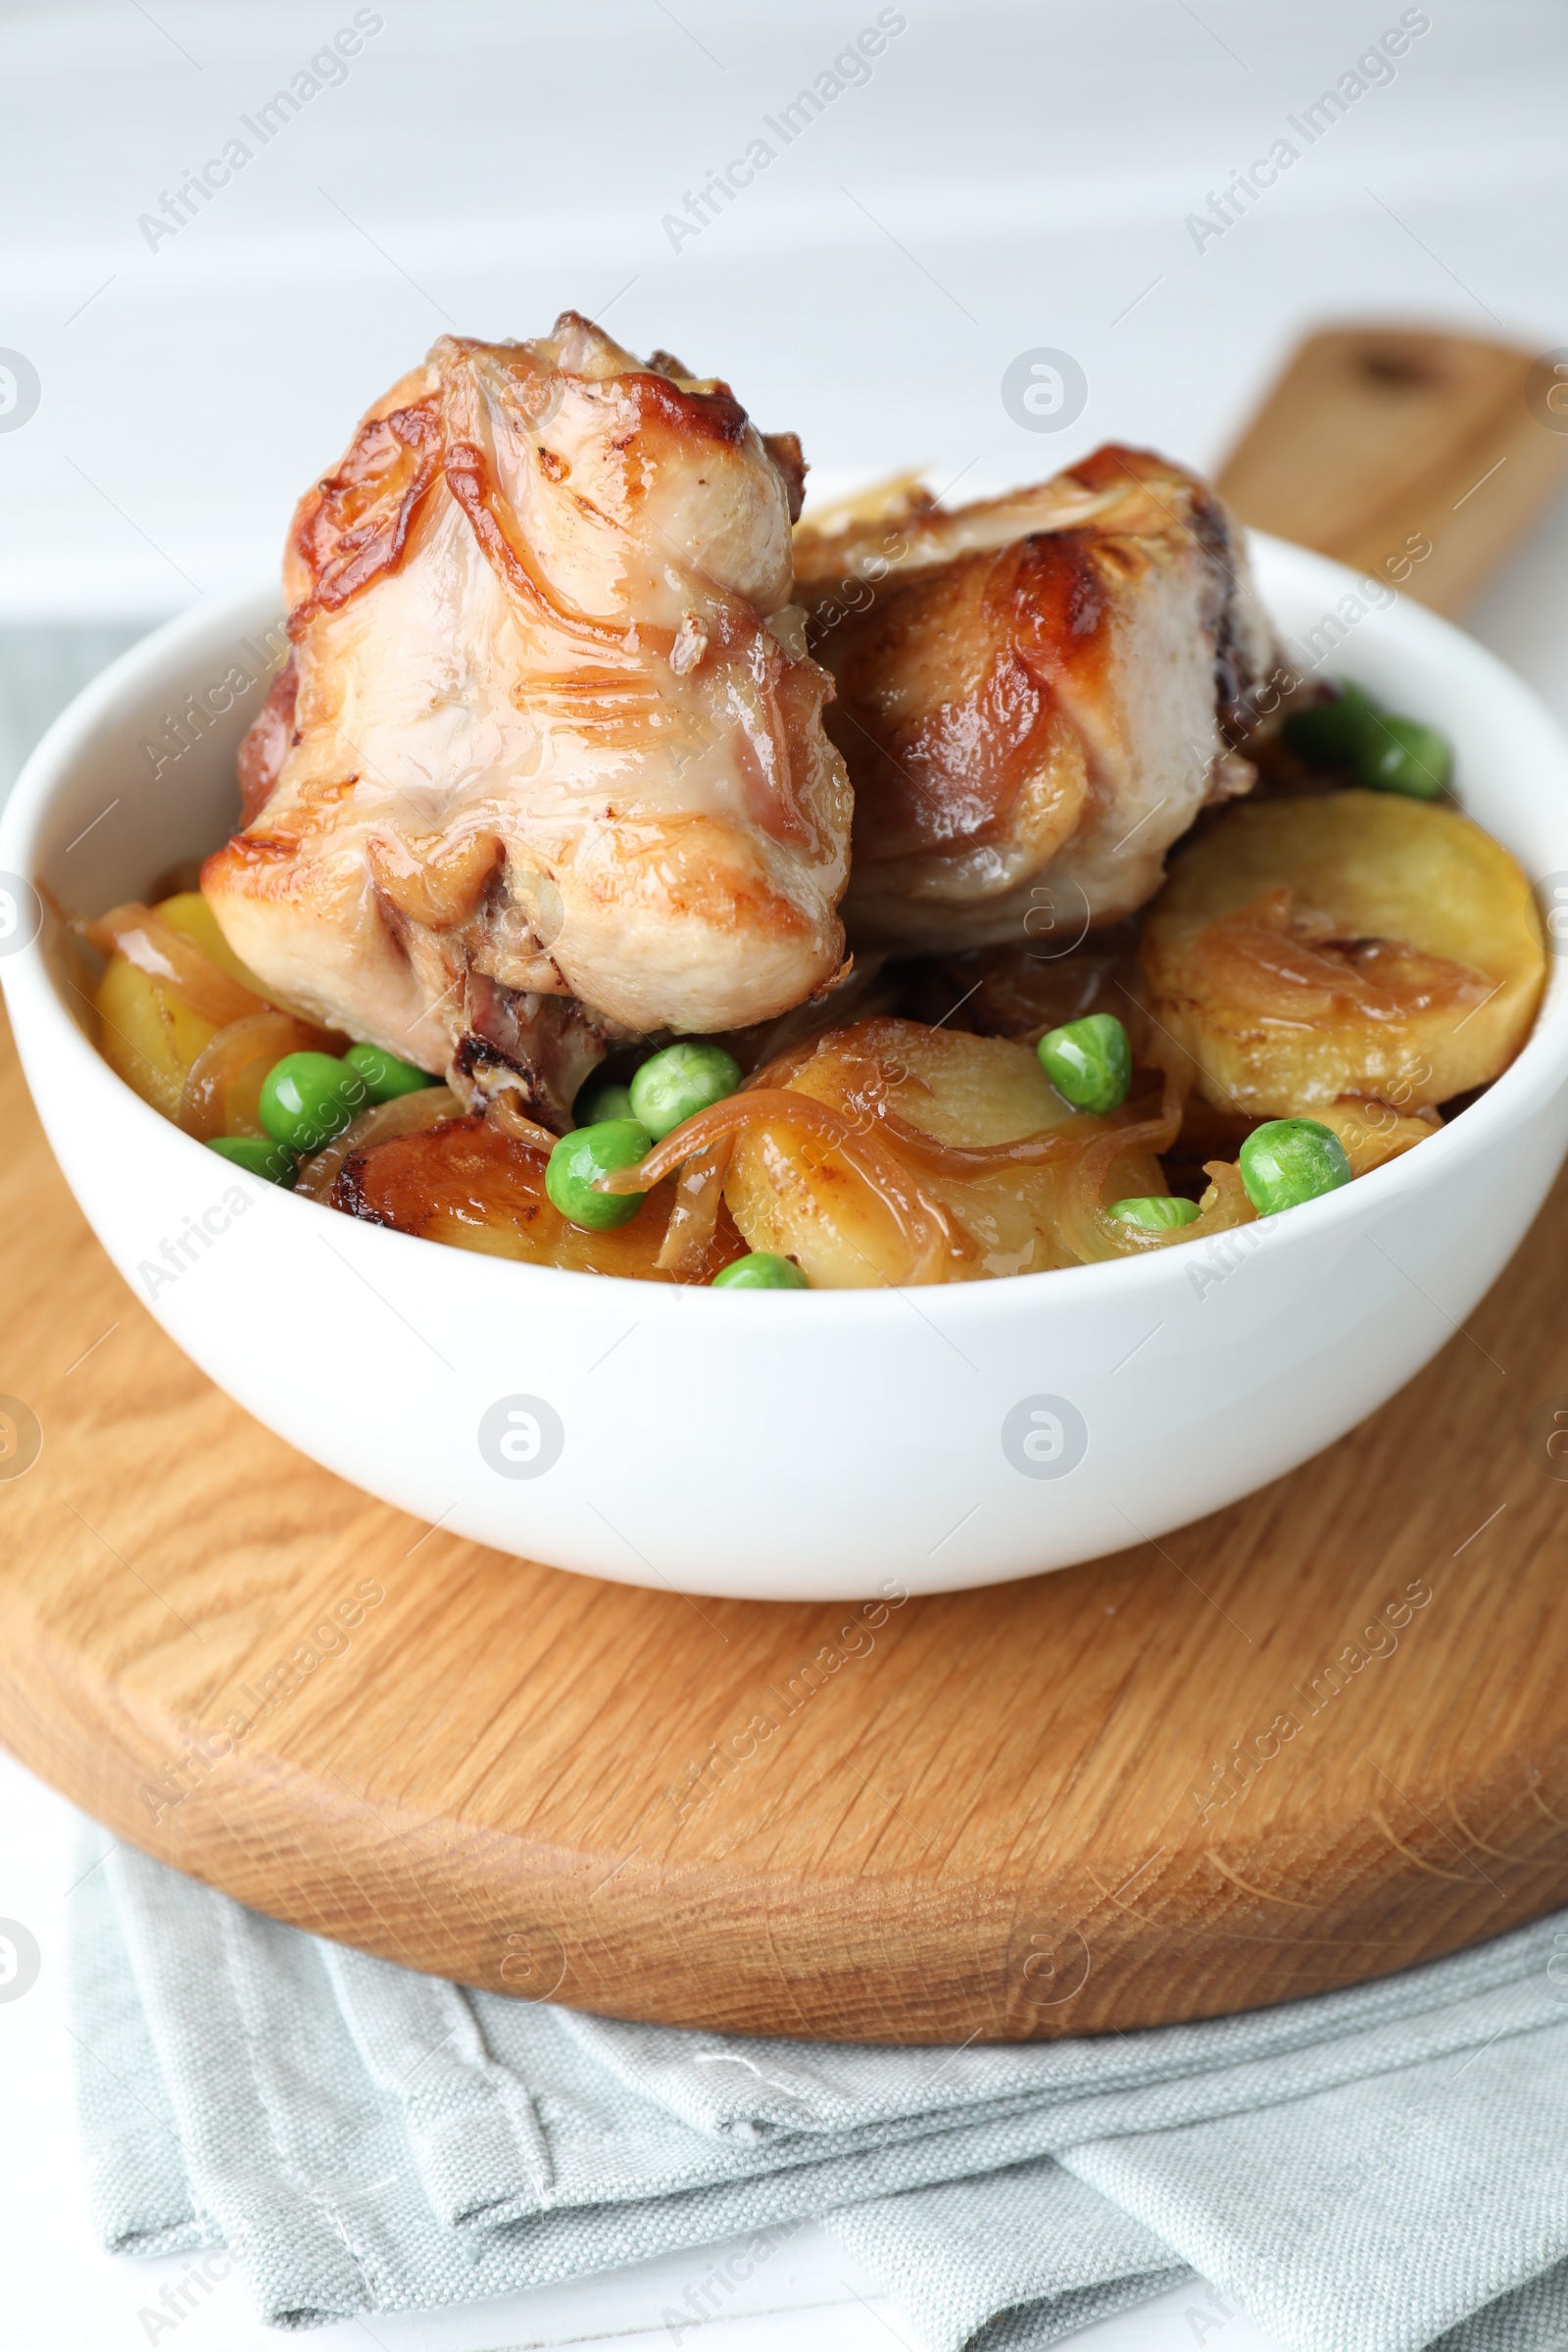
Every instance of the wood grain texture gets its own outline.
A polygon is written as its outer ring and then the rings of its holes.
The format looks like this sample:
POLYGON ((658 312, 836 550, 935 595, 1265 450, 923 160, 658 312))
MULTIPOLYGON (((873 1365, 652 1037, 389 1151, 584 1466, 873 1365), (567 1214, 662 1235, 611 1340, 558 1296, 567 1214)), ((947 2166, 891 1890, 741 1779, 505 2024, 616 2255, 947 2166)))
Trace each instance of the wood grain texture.
POLYGON ((507 1559, 405 1519, 290 1452, 190 1367, 115 1275, 63 1187, 8 1050, 0 1077, 1 1389, 37 1415, 43 1450, 23 1476, 0 1477, 0 1736, 24 1761, 135 1844, 282 1919, 466 1983, 627 2016, 843 2039, 1018 2039, 1215 2014, 1364 1979, 1469 1942, 1568 1900, 1568 1491, 1547 1448, 1554 1398, 1568 1411, 1568 1346, 1557 1305, 1568 1270, 1568 1190, 1561 1189, 1501 1284, 1428 1372, 1370 1423, 1299 1473, 1220 1516, 1102 1563, 1023 1584, 870 1610, 740 1603, 612 1587, 507 1559))
POLYGON ((1336 558, 1448 615, 1460 612, 1561 487, 1568 467, 1568 383, 1522 350, 1437 332, 1368 326, 1321 331, 1302 342, 1218 474, 1217 487, 1245 522, 1336 558))

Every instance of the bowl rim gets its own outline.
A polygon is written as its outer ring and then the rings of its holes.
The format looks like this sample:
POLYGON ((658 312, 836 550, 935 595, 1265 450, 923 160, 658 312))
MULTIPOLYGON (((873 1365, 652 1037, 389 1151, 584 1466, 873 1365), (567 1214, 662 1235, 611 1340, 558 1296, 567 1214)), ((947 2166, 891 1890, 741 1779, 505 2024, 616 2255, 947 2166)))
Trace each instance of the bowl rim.
MULTIPOLYGON (((1568 974, 1557 970, 1548 940, 1546 984, 1533 1029, 1516 1058, 1479 1101, 1409 1152, 1292 1211, 1287 1224, 1264 1220, 1272 1245, 1322 1241, 1398 1204, 1414 1189, 1432 1189, 1505 1134, 1539 1115, 1568 1079, 1568 974)), ((122 698, 215 632, 252 628, 268 595, 280 610, 281 598, 257 586, 198 599, 117 657, 55 718, 26 760, 0 816, 0 868, 33 881, 39 834, 76 758, 117 715, 122 698)), ((915 1302, 926 1319, 966 1325, 1002 1314, 1033 1315, 1046 1281, 1064 1308, 1146 1289, 1152 1296, 1195 1262, 1187 1251, 1206 1245, 1175 1243, 1149 1254, 966 1283, 843 1291, 724 1293, 718 1305, 696 1309, 731 1323, 736 1311, 760 1313, 886 1319, 915 1302)), ((81 1086, 108 1084, 158 1150, 153 1134, 193 1152, 207 1149, 136 1096, 90 1043, 61 997, 42 950, 42 934, 25 950, 0 964, 0 978, 17 1032, 47 1030, 46 1049, 75 1055, 81 1086)), ((1540 697, 1500 660, 1455 625, 1403 596, 1380 613, 1432 661, 1454 657, 1556 753, 1568 807, 1568 737, 1540 697)), ((331 1216, 377 1257, 439 1250, 468 1273, 449 1272, 454 1289, 465 1280, 570 1287, 586 1308, 580 1272, 462 1250, 360 1222, 268 1186, 290 1211, 331 1216)), ((619 1310, 636 1303, 639 1321, 692 1313, 692 1296, 712 1286, 595 1274, 591 1296, 619 1310)), ((1250 543, 1318 580, 1330 601, 1360 577, 1335 561, 1267 534, 1250 532, 1250 543)))

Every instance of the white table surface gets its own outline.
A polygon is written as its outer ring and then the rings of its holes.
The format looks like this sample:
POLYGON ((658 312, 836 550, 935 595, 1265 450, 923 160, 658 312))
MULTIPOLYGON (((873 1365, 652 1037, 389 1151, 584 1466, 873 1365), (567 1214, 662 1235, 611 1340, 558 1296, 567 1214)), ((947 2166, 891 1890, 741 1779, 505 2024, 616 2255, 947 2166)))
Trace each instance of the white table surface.
MULTIPOLYGON (((342 448, 357 414, 441 331, 535 334, 568 302, 597 312, 635 348, 661 343, 729 377, 765 426, 799 428, 825 488, 913 463, 1004 481, 1040 476, 1113 434, 1212 464, 1298 332, 1324 317, 1418 319, 1549 349, 1568 344, 1567 14, 1555 0, 1444 0, 1387 86, 1371 89, 1254 210, 1198 251, 1186 219, 1401 16, 1396 0, 911 0, 866 85, 846 91, 734 206, 675 250, 663 218, 878 15, 873 0, 807 0, 748 10, 712 0, 597 0, 573 10, 501 0, 376 0, 383 23, 338 87, 325 90, 180 232, 150 247, 138 220, 354 16, 351 0, 118 0, 102 6, 0 4, 0 350, 22 350, 40 376, 37 414, 0 437, 0 755, 21 741, 125 628, 272 567, 293 498, 342 448), (1007 362, 1042 345, 1072 352, 1090 382, 1083 417, 1058 439, 1023 431, 999 398, 1007 362)), ((0 2339, 10 2352, 118 2352, 177 2336, 178 2352, 245 2352, 279 2339, 248 2319, 237 2278, 180 2301, 189 2260, 116 2261, 92 2239, 73 2113, 62 1973, 75 1849, 71 1809, 0 1756, 0 1914, 28 1924, 45 1957, 31 1992, 0 2007, 0 2339)), ((814 2230, 682 2331, 663 2317, 711 2277, 713 2256, 688 2256, 502 2303, 328 2328, 316 2341, 434 2352, 567 2343, 724 2352, 852 2352, 914 2339, 905 2317, 814 2230)), ((1470 620, 1568 719, 1568 507, 1558 507, 1470 620)), ((1224 2352, 1267 2352, 1268 2339, 1196 2284, 1071 2340, 1083 2352, 1171 2352, 1221 2337, 1224 2352)))

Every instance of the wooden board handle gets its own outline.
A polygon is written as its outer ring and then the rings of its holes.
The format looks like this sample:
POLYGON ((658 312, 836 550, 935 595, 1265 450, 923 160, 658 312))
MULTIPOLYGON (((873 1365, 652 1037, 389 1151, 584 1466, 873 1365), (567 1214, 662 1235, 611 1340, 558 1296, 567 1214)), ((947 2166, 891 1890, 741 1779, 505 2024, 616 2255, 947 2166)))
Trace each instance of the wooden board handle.
POLYGON ((1543 513, 1568 471, 1568 376, 1519 349, 1435 331, 1369 325, 1323 330, 1301 343, 1221 468, 1217 488, 1244 521, 1375 574, 1443 613, 1458 613, 1543 513))

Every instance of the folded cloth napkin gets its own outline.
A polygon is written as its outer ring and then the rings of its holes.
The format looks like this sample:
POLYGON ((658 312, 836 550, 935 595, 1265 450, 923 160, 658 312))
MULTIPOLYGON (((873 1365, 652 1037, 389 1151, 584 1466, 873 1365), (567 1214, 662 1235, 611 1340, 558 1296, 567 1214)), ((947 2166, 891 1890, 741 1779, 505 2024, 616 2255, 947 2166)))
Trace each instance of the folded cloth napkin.
MULTIPOLYGON (((1031 2352, 1201 2271, 1225 2298, 1298 2352, 1547 2352, 1568 2328, 1568 1913, 1375 1984, 1249 2015, 1054 2043, 948 2050, 812 2044, 603 2021, 548 2005, 466 1991, 274 1924, 122 1846, 109 1846, 79 1888, 72 1971, 80 2109, 100 2229, 112 2250, 148 2252, 226 2245, 266 2321, 283 2328, 496 2295, 749 2234, 757 2261, 803 2220, 817 2218, 901 2305, 929 2352, 1031 2352)), ((706 2308, 697 2294, 663 2316, 676 2343, 706 2308)))

